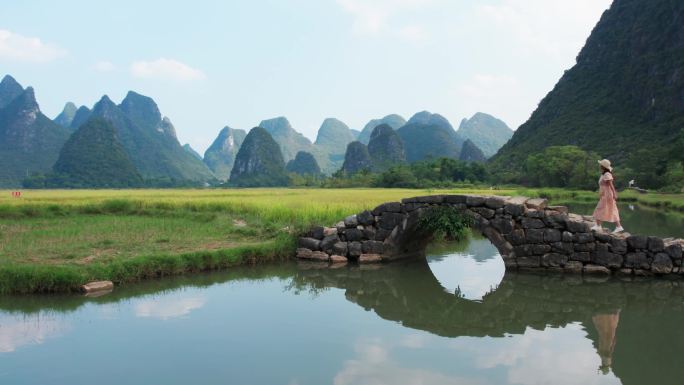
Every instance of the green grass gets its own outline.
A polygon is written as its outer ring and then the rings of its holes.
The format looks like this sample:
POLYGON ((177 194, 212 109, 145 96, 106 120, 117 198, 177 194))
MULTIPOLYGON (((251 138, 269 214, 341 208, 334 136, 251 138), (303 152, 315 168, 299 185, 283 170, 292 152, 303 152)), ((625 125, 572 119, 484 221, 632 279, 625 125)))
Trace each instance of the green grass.
MULTIPOLYGON (((556 189, 446 190, 362 189, 191 189, 187 190, 50 190, 22 191, 22 198, 12 198, 10 191, 0 191, 0 293, 60 292, 77 290, 80 285, 88 281, 107 279, 119 284, 187 272, 220 269, 248 262, 253 263, 287 259, 293 257, 297 235, 314 225, 331 225, 345 217, 385 202, 421 195, 470 193, 507 195, 544 196, 556 203, 595 202, 597 193, 556 189), (246 222, 245 226, 234 225, 237 220, 246 222)), ((684 195, 640 194, 629 192, 621 194, 620 198, 656 207, 665 207, 684 210, 684 195)))

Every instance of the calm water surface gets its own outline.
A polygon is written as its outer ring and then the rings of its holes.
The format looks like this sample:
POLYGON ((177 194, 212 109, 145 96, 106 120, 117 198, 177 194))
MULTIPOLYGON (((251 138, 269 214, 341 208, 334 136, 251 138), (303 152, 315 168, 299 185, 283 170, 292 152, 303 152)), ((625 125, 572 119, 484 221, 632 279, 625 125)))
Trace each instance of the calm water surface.
POLYGON ((426 260, 373 267, 326 269, 294 264, 234 269, 228 272, 162 280, 124 287, 102 297, 50 296, 0 297, 0 384, 393 384, 680 384, 684 374, 684 285, 678 281, 648 280, 635 282, 504 273, 503 264, 494 247, 485 239, 474 237, 465 243, 433 246, 426 260))

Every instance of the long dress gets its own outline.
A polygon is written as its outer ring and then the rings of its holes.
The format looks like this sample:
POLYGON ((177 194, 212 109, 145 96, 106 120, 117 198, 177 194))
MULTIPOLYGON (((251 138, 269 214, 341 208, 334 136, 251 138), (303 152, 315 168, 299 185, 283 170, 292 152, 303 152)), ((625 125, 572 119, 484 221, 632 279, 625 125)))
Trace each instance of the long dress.
POLYGON ((594 211, 593 216, 595 220, 615 223, 620 221, 620 219, 616 199, 610 186, 610 181, 614 180, 611 172, 604 172, 599 179, 599 201, 594 211))

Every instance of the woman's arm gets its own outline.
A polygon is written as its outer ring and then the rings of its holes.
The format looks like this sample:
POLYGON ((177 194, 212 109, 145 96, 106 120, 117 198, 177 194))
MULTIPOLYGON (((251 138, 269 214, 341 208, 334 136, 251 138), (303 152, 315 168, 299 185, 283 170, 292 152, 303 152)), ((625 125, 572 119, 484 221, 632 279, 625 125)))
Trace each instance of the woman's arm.
POLYGON ((609 180, 608 182, 610 189, 612 192, 614 200, 616 200, 617 202, 618 196, 618 195, 613 183, 613 180, 609 180))

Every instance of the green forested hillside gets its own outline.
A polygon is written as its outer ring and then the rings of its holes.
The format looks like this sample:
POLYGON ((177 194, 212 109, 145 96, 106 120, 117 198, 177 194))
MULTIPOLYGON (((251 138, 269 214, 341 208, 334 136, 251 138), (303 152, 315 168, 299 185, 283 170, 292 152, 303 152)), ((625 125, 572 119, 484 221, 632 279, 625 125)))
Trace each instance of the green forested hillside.
POLYGON ((82 125, 66 142, 54 167, 55 178, 61 180, 61 187, 95 188, 105 188, 136 187, 142 185, 142 178, 129 158, 123 146, 117 138, 115 128, 108 122, 100 118, 93 118, 82 125))
POLYGON ((261 127, 254 127, 247 135, 237 154, 233 168, 231 172, 229 183, 233 186, 244 187, 284 186, 288 184, 288 177, 285 170, 285 165, 281 151, 279 146, 267 130, 261 127))
MULTIPOLYGON (((671 154, 683 152, 675 143, 684 125, 684 2, 669 0, 616 0, 599 21, 578 56, 576 65, 565 73, 553 89, 541 102, 529 120, 518 129, 512 138, 492 159, 492 169, 500 181, 518 181, 524 172, 524 164, 529 156, 553 145, 575 145, 609 159, 624 170, 625 165, 631 169, 626 176, 638 174, 664 176, 671 167, 682 167, 670 164, 671 154)), ((653 188, 664 182, 654 182, 653 188)))
MULTIPOLYGON (((29 87, 16 94, 17 83, 5 77, 0 87, 0 97, 9 98, 12 94, 16 96, 0 110, 0 175, 0 187, 20 187, 23 179, 35 173, 42 173, 50 171, 59 154, 61 148, 66 141, 70 134, 69 130, 56 124, 50 119, 42 114, 36 101, 33 89, 29 87)), ((4 99, 0 101, 4 103, 8 99, 4 99)))

